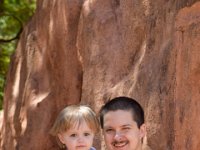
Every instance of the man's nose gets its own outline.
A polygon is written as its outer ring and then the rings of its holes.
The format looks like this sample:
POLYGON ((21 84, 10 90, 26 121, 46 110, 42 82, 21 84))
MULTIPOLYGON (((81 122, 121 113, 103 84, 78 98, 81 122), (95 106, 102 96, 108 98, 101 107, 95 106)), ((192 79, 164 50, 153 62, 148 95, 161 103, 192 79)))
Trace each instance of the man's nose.
POLYGON ((121 132, 116 132, 114 136, 114 139, 118 141, 120 141, 121 140, 123 135, 122 134, 121 132))

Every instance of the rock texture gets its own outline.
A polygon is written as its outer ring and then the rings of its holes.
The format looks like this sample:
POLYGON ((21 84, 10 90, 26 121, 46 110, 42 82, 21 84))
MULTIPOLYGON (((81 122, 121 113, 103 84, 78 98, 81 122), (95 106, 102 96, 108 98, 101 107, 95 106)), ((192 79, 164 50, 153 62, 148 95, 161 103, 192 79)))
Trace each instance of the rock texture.
POLYGON ((175 116, 174 128, 175 142, 173 143, 174 149, 187 150, 192 149, 190 150, 195 150, 199 149, 200 145, 199 141, 200 137, 199 127, 200 119, 197 114, 200 114, 200 104, 199 100, 200 96, 200 42, 199 44, 200 38, 200 2, 189 8, 185 8, 180 11, 177 16, 176 24, 175 43, 175 50, 177 51, 176 72, 176 76, 175 99, 175 116))
MULTIPOLYGON (((197 0, 168 0, 164 1, 156 0, 73 0, 66 1, 46 0, 38 0, 36 13, 24 30, 12 59, 7 78, 7 82, 5 90, 4 109, 4 114, 0 140, 2 150, 13 150, 15 149, 24 150, 28 148, 33 150, 58 149, 55 138, 49 135, 49 130, 52 125, 55 118, 60 110, 64 107, 70 104, 80 103, 90 105, 97 113, 103 103, 116 96, 126 95, 137 99, 145 109, 146 121, 148 128, 148 133, 147 138, 149 146, 154 150, 198 150, 200 146, 198 128, 200 121, 198 116, 200 104, 198 100, 200 97, 199 91, 200 79, 200 53, 199 49, 200 31, 200 2, 197 0)), ((95 141, 95 148, 104 150, 103 142, 101 145, 101 138, 97 137, 95 141)))
POLYGON ((75 103, 79 103, 81 99, 82 75, 82 71, 80 62, 78 58, 78 52, 76 46, 77 30, 82 3, 78 1, 59 1, 61 2, 43 0, 45 1, 38 1, 36 13, 31 22, 27 26, 22 35, 18 44, 16 52, 13 57, 12 60, 7 78, 7 83, 5 91, 4 114, 5 112, 2 133, 3 138, 2 142, 1 149, 8 150, 21 150, 30 149, 35 150, 58 149, 54 138, 49 135, 49 130, 52 125, 54 119, 61 109, 70 104, 75 103))

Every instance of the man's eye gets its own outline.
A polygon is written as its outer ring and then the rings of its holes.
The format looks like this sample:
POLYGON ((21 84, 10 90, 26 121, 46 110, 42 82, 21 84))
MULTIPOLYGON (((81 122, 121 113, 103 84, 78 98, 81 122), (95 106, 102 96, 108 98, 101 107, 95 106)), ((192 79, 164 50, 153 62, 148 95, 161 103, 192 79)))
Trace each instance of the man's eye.
POLYGON ((112 129, 106 129, 105 132, 108 133, 115 131, 112 129))
POLYGON ((126 127, 122 129, 125 130, 125 131, 131 129, 129 127, 126 127))
POLYGON ((124 129, 123 127, 121 131, 124 132, 129 132, 131 128, 129 127, 124 127, 124 129))
POLYGON ((76 134, 71 134, 70 137, 76 137, 78 135, 76 134))
POLYGON ((89 136, 91 134, 89 133, 84 133, 84 136, 89 136))

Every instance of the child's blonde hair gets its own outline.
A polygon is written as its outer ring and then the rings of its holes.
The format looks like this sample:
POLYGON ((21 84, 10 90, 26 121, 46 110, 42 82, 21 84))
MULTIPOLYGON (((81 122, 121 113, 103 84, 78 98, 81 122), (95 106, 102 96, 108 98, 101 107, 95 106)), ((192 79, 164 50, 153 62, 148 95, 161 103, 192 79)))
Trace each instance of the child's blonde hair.
POLYGON ((89 107, 85 105, 72 105, 68 106, 61 111, 56 119, 55 123, 54 124, 50 131, 51 134, 55 136, 56 136, 60 133, 64 132, 68 130, 76 125, 78 125, 78 126, 84 121, 86 122, 90 129, 94 131, 94 133, 100 132, 99 131, 99 122, 97 117, 94 111, 89 107))

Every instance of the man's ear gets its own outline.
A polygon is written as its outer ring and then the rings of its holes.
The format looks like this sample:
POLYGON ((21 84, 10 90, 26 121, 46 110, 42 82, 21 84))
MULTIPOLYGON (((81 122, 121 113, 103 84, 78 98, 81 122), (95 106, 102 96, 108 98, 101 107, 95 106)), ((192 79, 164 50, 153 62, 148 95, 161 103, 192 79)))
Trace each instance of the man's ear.
POLYGON ((146 133, 146 125, 144 124, 143 123, 140 127, 140 137, 143 138, 145 137, 146 133))
POLYGON ((58 137, 61 143, 64 143, 64 140, 62 134, 60 134, 59 132, 58 137))

